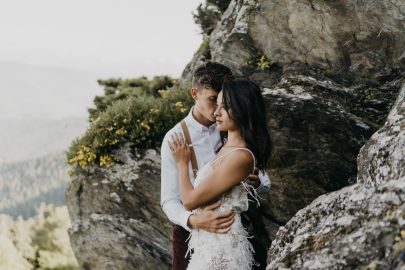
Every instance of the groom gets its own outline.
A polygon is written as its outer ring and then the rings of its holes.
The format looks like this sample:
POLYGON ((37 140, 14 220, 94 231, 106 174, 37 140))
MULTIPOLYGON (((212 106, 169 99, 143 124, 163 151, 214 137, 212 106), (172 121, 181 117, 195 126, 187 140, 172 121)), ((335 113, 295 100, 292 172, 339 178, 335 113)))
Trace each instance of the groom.
MULTIPOLYGON (((184 208, 181 202, 180 197, 178 178, 178 169, 168 145, 168 141, 175 132, 184 134, 180 122, 165 135, 162 143, 161 152, 161 206, 170 221, 174 223, 172 236, 173 240, 173 270, 182 270, 187 268, 189 256, 186 256, 188 246, 187 239, 191 230, 196 229, 201 229, 209 232, 218 233, 226 233, 234 221, 234 213, 230 211, 226 212, 215 212, 214 209, 219 206, 220 201, 210 205, 197 214, 194 214, 184 208)), ((215 157, 216 151, 222 144, 220 134, 216 127, 215 119, 213 115, 216 108, 216 101, 218 94, 221 90, 222 84, 225 78, 229 77, 233 77, 232 71, 227 67, 221 64, 213 62, 207 62, 196 69, 193 74, 191 94, 195 102, 188 115, 184 118, 195 154, 198 168, 200 168, 215 157)), ((251 238, 253 246, 255 250, 255 261, 260 264, 256 269, 265 269, 266 263, 266 255, 267 251, 259 243, 257 239, 251 238)), ((259 177, 255 175, 251 175, 248 181, 259 190, 267 190, 270 186, 270 182, 267 175, 260 174, 259 177)), ((193 176, 192 165, 190 165, 190 177, 194 180, 193 176)))

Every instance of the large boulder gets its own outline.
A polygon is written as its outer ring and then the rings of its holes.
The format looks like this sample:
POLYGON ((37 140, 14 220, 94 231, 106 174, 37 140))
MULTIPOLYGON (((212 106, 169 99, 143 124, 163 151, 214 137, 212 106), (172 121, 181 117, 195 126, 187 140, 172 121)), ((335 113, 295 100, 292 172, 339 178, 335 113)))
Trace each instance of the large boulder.
MULTIPOLYGON (((229 66, 237 75, 250 78, 262 87, 266 102, 268 123, 274 147, 268 172, 272 181, 272 190, 263 196, 266 200, 260 210, 268 234, 265 238, 273 239, 279 226, 283 225, 300 209, 307 205, 318 196, 353 184, 357 176, 356 158, 360 149, 373 133, 382 126, 393 103, 399 92, 401 79, 400 73, 405 67, 405 52, 402 45, 405 40, 405 4, 401 1, 319 1, 315 0, 291 1, 233 0, 208 38, 211 59, 229 66)), ((191 68, 203 62, 202 55, 198 52, 184 71, 183 80, 190 80, 191 68)))
POLYGON ((358 183, 335 192, 320 196, 309 205, 297 213, 285 226, 281 227, 268 252, 268 270, 285 268, 294 269, 401 269, 405 268, 405 139, 405 83, 384 126, 378 130, 361 150, 358 159, 359 168, 358 183))
POLYGON ((358 180, 359 182, 374 185, 379 185, 390 179, 398 179, 405 174, 405 147, 404 143, 405 133, 405 86, 399 94, 396 102, 393 108, 387 118, 385 125, 373 135, 367 143, 362 149, 358 158, 358 163, 359 169, 358 180))
POLYGON ((73 250, 81 268, 86 270, 143 269, 171 269, 170 238, 171 227, 160 207, 160 158, 156 151, 151 151, 142 159, 133 158, 129 153, 129 148, 124 148, 116 154, 116 158, 121 159, 122 164, 114 166, 111 170, 95 169, 80 174, 74 177, 67 190, 65 198, 72 224, 69 230, 69 234, 73 250))
POLYGON ((392 104, 400 86, 400 81, 391 82, 373 90, 379 96, 385 96, 379 99, 380 105, 378 110, 370 105, 374 102, 365 94, 370 88, 352 87, 345 87, 329 80, 318 80, 311 77, 298 75, 282 77, 280 83, 268 88, 263 88, 263 94, 266 105, 268 124, 273 144, 273 151, 268 172, 272 182, 272 186, 268 194, 262 195, 266 200, 261 206, 262 219, 269 239, 274 239, 278 227, 284 225, 296 212, 304 207, 320 195, 343 188, 356 182, 357 171, 356 158, 360 149, 367 141, 376 128, 382 125, 388 110, 392 104))
POLYGON ((279 231, 268 252, 268 270, 273 269, 403 269, 405 252, 405 177, 389 181, 377 187, 366 185, 356 184, 338 191, 319 197, 308 206, 301 210, 283 227, 279 231))
POLYGON ((280 225, 285 223, 299 210, 320 195, 330 191, 337 190, 354 182, 356 174, 356 155, 373 131, 371 127, 362 119, 351 112, 349 107, 339 99, 341 95, 343 100, 355 94, 353 89, 347 88, 328 82, 322 82, 310 77, 295 76, 282 79, 282 83, 270 88, 265 88, 263 93, 266 105, 268 124, 273 144, 273 152, 268 172, 272 181, 272 187, 268 195, 268 205, 263 207, 267 216, 280 225))

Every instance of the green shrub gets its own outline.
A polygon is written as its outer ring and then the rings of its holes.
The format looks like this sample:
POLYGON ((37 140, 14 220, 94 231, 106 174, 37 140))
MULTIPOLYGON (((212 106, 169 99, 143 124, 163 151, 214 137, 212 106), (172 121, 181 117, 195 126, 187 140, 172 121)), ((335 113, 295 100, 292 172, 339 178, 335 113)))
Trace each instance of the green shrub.
POLYGON ((210 35, 214 28, 216 24, 219 20, 221 15, 219 11, 216 9, 209 5, 205 4, 206 5, 200 4, 199 5, 195 13, 193 13, 193 16, 195 23, 199 25, 203 33, 207 35, 210 35))
POLYGON ((147 81, 141 86, 131 86, 131 88, 139 87, 138 91, 131 92, 127 91, 124 98, 118 98, 116 94, 123 89, 129 89, 127 86, 130 81, 138 83, 144 79, 140 79, 122 81, 103 81, 107 91, 105 96, 98 98, 104 101, 93 111, 93 115, 90 126, 82 138, 73 141, 67 153, 68 163, 77 169, 95 166, 106 167, 110 167, 116 162, 113 157, 112 152, 127 142, 131 142, 135 148, 141 152, 149 148, 154 148, 159 147, 166 132, 184 117, 185 117, 193 103, 190 93, 189 85, 181 87, 177 84, 167 89, 155 90, 163 85, 167 85, 165 80, 157 80, 147 81))
POLYGON ((193 17, 196 24, 197 24, 201 27, 202 33, 207 34, 205 35, 210 35, 214 28, 216 24, 220 19, 222 14, 227 8, 229 6, 230 0, 207 0, 205 4, 200 3, 196 10, 193 14, 193 17))
POLYGON ((98 80, 99 85, 104 88, 104 96, 96 96, 94 99, 94 103, 96 107, 88 109, 90 120, 96 119, 99 113, 104 111, 112 104, 116 101, 120 100, 124 100, 129 97, 139 96, 144 95, 151 95, 157 97, 159 96, 158 91, 163 89, 167 89, 173 86, 176 81, 171 78, 167 76, 156 76, 151 80, 149 80, 145 77, 124 80, 120 79, 98 80))

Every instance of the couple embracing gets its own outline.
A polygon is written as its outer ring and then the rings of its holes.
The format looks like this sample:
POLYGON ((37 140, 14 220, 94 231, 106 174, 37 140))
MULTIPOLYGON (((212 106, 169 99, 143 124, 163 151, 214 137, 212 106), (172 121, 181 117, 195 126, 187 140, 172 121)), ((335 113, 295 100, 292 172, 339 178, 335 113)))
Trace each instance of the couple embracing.
POLYGON ((195 103, 186 117, 166 134, 161 146, 161 207, 173 225, 173 269, 178 270, 187 269, 191 270, 200 269, 227 270, 266 269, 266 249, 246 229, 245 219, 242 220, 242 212, 248 211, 249 201, 258 200, 257 195, 270 187, 270 181, 265 171, 271 149, 271 143, 266 124, 264 103, 259 86, 249 80, 235 79, 230 69, 220 63, 208 62, 196 68, 193 74, 191 93, 195 103))

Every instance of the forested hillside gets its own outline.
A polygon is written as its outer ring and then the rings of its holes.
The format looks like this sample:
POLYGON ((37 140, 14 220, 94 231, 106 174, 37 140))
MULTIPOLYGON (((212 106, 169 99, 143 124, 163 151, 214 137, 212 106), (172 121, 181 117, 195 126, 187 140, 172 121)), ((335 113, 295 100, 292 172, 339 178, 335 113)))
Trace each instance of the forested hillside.
POLYGON ((68 213, 66 207, 56 207, 52 205, 40 204, 37 215, 26 220, 19 218, 15 221, 9 216, 0 213, 0 270, 26 270, 31 269, 46 270, 73 270, 78 269, 76 260, 72 251, 67 233, 67 229, 70 224, 68 213))
POLYGON ((36 209, 41 202, 48 203, 53 203, 57 205, 64 205, 64 192, 69 179, 67 172, 67 168, 65 161, 64 152, 50 155, 44 157, 22 162, 12 164, 0 165, 0 213, 7 214, 15 218, 20 215, 25 218, 31 217, 36 214, 36 209))

